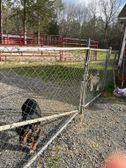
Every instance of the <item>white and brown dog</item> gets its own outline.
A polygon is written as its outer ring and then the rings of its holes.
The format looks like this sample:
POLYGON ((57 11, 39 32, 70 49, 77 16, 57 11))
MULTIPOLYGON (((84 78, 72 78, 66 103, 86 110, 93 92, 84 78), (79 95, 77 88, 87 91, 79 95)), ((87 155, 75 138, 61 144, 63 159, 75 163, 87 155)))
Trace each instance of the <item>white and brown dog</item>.
POLYGON ((92 74, 90 75, 89 80, 90 92, 95 91, 99 91, 101 87, 100 76, 98 72, 93 76, 92 74))

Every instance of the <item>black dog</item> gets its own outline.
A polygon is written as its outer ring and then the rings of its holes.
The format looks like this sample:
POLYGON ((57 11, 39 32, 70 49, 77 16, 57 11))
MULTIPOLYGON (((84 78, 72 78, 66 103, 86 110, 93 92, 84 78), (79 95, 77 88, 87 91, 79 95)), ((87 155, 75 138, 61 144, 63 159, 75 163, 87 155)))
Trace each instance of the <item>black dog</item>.
MULTIPOLYGON (((40 126, 40 122, 36 122, 38 123, 30 124, 16 128, 16 130, 19 136, 19 140, 20 144, 25 146, 30 147, 30 152, 34 152, 37 148, 38 142, 38 140, 40 136, 41 130, 40 126)), ((39 107, 39 106, 35 100, 31 99, 27 99, 22 106, 22 117, 21 121, 25 121, 31 119, 35 119, 41 117, 41 111, 39 107)))

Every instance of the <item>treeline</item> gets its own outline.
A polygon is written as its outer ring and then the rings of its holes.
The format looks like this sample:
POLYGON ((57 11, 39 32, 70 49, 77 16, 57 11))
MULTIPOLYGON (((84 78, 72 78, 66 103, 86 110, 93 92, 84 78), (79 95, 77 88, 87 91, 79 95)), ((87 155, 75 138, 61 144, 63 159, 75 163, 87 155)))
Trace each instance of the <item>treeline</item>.
POLYGON ((123 32, 122 24, 118 23, 117 17, 121 7, 121 1, 117 0, 101 0, 98 2, 95 0, 88 4, 88 6, 83 5, 79 5, 65 4, 60 0, 18 0, 14 1, 10 0, 1 0, 2 6, 2 27, 1 31, 8 33, 37 33, 35 34, 45 33, 57 35, 61 35, 67 37, 71 37, 83 39, 87 39, 89 38, 99 41, 100 47, 106 47, 111 46, 115 49, 119 49, 121 43, 123 32))

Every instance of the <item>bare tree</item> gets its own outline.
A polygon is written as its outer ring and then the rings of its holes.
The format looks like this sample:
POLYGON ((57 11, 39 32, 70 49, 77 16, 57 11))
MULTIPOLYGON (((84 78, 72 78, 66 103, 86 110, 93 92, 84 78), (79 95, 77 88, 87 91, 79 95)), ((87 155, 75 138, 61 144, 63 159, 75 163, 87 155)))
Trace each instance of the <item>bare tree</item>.
POLYGON ((54 4, 55 12, 57 17, 57 21, 59 24, 62 20, 63 14, 62 16, 64 8, 64 2, 63 4, 62 0, 55 0, 54 4))
POLYGON ((89 14, 89 19, 92 21, 91 24, 92 22, 91 27, 91 35, 92 33, 91 37, 95 39, 96 29, 97 20, 98 12, 98 5, 97 0, 94 0, 88 4, 89 14))
POLYGON ((84 4, 83 6, 79 5, 67 4, 64 6, 64 10, 62 12, 62 21, 60 23, 60 33, 63 35, 73 37, 79 37, 77 38, 81 37, 81 30, 82 32, 81 28, 83 24, 87 21, 88 21, 89 15, 89 14, 88 10, 84 4))
POLYGON ((112 23, 113 22, 115 21, 115 17, 116 19, 117 17, 121 3, 121 0, 100 0, 101 14, 104 21, 104 41, 106 45, 107 48, 108 42, 108 37, 109 39, 108 33, 108 29, 109 27, 112 23))

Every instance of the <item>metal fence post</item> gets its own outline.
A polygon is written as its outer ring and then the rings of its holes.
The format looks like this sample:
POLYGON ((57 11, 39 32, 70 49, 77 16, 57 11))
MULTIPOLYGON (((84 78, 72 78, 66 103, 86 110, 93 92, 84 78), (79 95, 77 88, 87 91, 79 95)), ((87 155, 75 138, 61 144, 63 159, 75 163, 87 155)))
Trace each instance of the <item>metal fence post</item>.
POLYGON ((109 64, 110 56, 111 58, 112 47, 110 47, 107 53, 106 58, 105 64, 104 75, 103 86, 102 91, 104 91, 106 86, 107 74, 107 69, 109 64))
POLYGON ((117 62, 117 57, 119 53, 116 52, 114 58, 113 64, 112 67, 113 65, 112 71, 113 69, 113 79, 114 85, 114 89, 116 89, 116 73, 114 72, 117 72, 117 64, 116 60, 117 62))
POLYGON ((85 59, 84 68, 83 81, 81 82, 80 97, 80 101, 79 110, 81 114, 83 112, 84 104, 85 106, 86 92, 87 88, 88 76, 89 70, 90 56, 90 41, 91 41, 89 37, 88 45, 89 49, 86 51, 86 55, 85 59))

